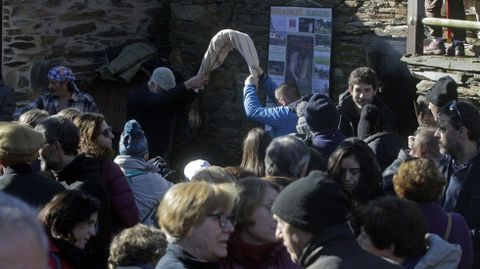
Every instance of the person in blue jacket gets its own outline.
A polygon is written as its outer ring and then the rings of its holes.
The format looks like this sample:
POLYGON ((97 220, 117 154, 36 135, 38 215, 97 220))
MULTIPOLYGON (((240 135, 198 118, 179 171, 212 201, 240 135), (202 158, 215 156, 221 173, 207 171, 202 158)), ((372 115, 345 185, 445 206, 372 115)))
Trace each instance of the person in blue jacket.
POLYGON ((248 118, 271 127, 267 129, 272 137, 276 137, 286 135, 292 133, 296 133, 296 126, 298 119, 295 108, 298 100, 300 99, 300 94, 298 89, 296 86, 283 83, 278 88, 276 83, 272 81, 270 77, 265 73, 260 75, 260 79, 252 76, 247 77, 245 81, 245 86, 243 90, 245 111, 248 118), (267 95, 277 106, 270 107, 266 107, 261 104, 257 95, 258 83, 266 91, 267 95))

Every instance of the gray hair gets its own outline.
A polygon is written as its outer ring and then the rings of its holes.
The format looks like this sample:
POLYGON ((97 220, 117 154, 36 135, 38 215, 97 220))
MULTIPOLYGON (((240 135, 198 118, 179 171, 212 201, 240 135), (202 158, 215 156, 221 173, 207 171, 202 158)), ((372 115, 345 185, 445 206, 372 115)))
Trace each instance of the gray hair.
MULTIPOLYGON (((45 262, 47 259, 48 241, 45 233, 41 225, 36 216, 35 210, 20 200, 10 195, 0 191, 0 237, 3 238, 16 232, 26 234, 32 234, 36 237, 32 240, 37 240, 42 249, 41 249, 45 254, 45 262)), ((3 244, 8 244, 8 242, 4 242, 3 244)))
POLYGON ((307 146, 299 139, 291 135, 278 137, 272 140, 266 151, 265 162, 265 170, 266 176, 300 177, 303 169, 308 166, 310 158, 310 152, 307 146))

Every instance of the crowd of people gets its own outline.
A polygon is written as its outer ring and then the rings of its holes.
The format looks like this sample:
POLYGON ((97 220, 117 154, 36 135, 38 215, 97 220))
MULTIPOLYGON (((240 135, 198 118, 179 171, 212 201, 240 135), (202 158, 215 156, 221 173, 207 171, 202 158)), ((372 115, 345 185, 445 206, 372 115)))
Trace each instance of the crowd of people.
POLYGON ((457 84, 449 77, 440 78, 416 104, 419 128, 410 137, 404 138, 396 133, 396 116, 377 94, 379 85, 375 72, 367 67, 359 67, 350 74, 348 88, 336 102, 323 94, 300 95, 296 85, 277 85, 258 67, 258 75, 246 77, 243 98, 246 117, 267 127, 250 129, 245 136, 241 163, 221 167, 202 159, 192 160, 174 180, 168 168, 175 113, 195 98, 197 89, 207 86, 208 76, 194 76, 182 83, 166 66, 155 69, 146 85, 130 95, 127 104, 127 120, 121 134, 117 154, 114 149, 112 129, 97 107, 92 97, 77 88, 73 72, 65 66, 57 66, 48 73, 50 92, 14 112, 9 104, 7 116, 0 123, 0 268, 104 268, 183 269, 204 268, 239 269, 352 268, 461 269, 480 268, 480 198, 480 159, 478 144, 480 137, 480 116, 478 108, 467 101, 458 99, 457 84), (257 94, 258 86, 263 87, 275 106, 263 106, 257 94))

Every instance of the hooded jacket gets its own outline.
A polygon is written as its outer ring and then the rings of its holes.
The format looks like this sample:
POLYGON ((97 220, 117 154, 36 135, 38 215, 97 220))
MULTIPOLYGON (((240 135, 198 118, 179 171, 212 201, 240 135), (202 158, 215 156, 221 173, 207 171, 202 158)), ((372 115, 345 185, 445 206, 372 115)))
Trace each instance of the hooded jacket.
MULTIPOLYGON (((336 106, 340 116, 339 128, 342 133, 347 137, 357 136, 357 131, 358 123, 360 119, 360 113, 357 109, 352 97, 347 89, 346 91, 339 96, 339 104, 336 106)), ((395 115, 387 106, 377 95, 371 104, 376 105, 385 119, 385 123, 389 130, 396 130, 395 115)))
POLYGON ((459 245, 449 243, 438 236, 434 234, 427 234, 426 238, 427 240, 428 249, 426 253, 421 258, 415 266, 414 269, 448 269, 457 268, 460 261, 462 251, 459 245))
POLYGON ((165 179, 158 173, 160 169, 156 166, 140 158, 127 155, 120 155, 115 158, 114 162, 119 165, 125 175, 133 193, 138 210, 141 222, 146 225, 154 226, 154 219, 149 217, 150 213, 154 211, 166 192, 173 184, 165 179))

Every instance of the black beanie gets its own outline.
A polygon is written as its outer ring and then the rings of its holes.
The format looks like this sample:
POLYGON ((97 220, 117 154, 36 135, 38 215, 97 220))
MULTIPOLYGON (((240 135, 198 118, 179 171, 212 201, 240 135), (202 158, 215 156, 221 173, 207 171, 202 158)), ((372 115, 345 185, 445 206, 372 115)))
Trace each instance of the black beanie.
POLYGON ((346 218, 349 208, 349 200, 338 183, 329 178, 326 173, 319 171, 313 171, 306 177, 300 178, 289 185, 282 191, 276 199, 272 207, 272 213, 291 225, 304 231, 314 234, 318 234, 326 228, 336 224, 346 222, 346 218))
POLYGON ((425 97, 427 101, 439 107, 442 107, 449 102, 458 99, 457 84, 450 76, 444 76, 437 81, 427 92, 425 97))
POLYGON ((314 94, 309 100, 305 108, 305 119, 309 127, 312 132, 319 132, 331 129, 338 128, 339 118, 335 103, 327 96, 320 94, 314 94))

